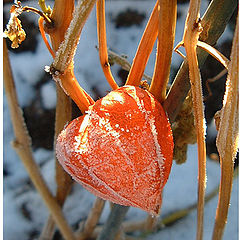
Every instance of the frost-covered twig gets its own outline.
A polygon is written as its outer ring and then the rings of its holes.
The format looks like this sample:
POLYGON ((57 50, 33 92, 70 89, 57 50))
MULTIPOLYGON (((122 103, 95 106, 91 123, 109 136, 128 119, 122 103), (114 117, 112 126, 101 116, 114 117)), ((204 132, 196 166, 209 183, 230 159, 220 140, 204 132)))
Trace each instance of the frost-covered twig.
POLYGON ((229 207, 231 194, 233 177, 234 165, 234 161, 239 144, 238 139, 239 141, 239 20, 237 17, 237 23, 233 41, 233 43, 230 60, 228 78, 227 76, 226 89, 223 104, 221 112, 219 131, 217 137, 216 143, 220 157, 221 171, 221 181, 220 185, 218 205, 216 214, 214 230, 213 235, 213 240, 218 240, 222 239, 223 234, 225 225, 227 221, 228 209, 229 207))
POLYGON ((33 158, 31 148, 31 141, 23 118, 22 113, 17 100, 17 96, 13 79, 7 51, 6 43, 4 40, 4 47, 3 51, 4 61, 4 82, 5 90, 9 105, 14 131, 16 139, 14 142, 14 147, 19 156, 23 163, 30 177, 36 188, 40 194, 58 226, 61 232, 66 239, 75 239, 75 238, 71 229, 67 223, 60 207, 48 188, 42 176, 38 167, 33 158))
POLYGON ((73 14, 73 18, 67 31, 64 40, 59 47, 58 51, 56 52, 56 56, 52 65, 54 68, 61 72, 64 72, 72 62, 80 36, 81 32, 86 21, 96 1, 97 0, 79 0, 73 14))

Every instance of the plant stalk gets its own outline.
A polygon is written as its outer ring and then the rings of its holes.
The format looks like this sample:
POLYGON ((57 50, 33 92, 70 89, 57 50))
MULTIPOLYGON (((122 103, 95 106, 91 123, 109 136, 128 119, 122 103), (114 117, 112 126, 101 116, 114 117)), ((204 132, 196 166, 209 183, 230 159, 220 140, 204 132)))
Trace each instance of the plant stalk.
POLYGON ((175 37, 175 33, 177 14, 177 0, 158 0, 159 6, 158 35, 157 55, 153 77, 149 90, 158 100, 161 104, 165 100, 166 94, 166 89, 169 78, 173 47, 175 37))
POLYGON ((206 158, 205 131, 206 127, 205 125, 204 110, 202 92, 201 78, 199 69, 196 49, 198 40, 201 30, 201 26, 199 22, 200 0, 190 0, 190 4, 187 18, 185 28, 183 39, 188 61, 189 69, 189 75, 191 84, 193 105, 195 125, 196 125, 198 150, 198 196, 197 229, 196 240, 202 240, 203 236, 203 229, 204 207, 204 200, 206 184, 206 158))
POLYGON ((223 107, 221 111, 221 118, 219 130, 216 141, 218 150, 220 156, 221 174, 221 178, 217 211, 216 212, 215 224, 212 239, 214 240, 218 240, 222 239, 227 218, 231 195, 234 167, 234 161, 239 144, 239 76, 239 19, 237 19, 237 23, 233 41, 229 67, 229 71, 226 84, 226 90, 223 103, 223 107))

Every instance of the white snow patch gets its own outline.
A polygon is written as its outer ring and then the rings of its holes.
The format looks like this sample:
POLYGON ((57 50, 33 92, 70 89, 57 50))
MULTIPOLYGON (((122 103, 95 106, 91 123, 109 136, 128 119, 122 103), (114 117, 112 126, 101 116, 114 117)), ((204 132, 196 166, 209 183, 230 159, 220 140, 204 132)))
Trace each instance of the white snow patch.
POLYGON ((43 107, 46 109, 52 109, 56 107, 56 89, 53 83, 54 82, 50 82, 43 85, 41 89, 41 98, 43 103, 43 107))

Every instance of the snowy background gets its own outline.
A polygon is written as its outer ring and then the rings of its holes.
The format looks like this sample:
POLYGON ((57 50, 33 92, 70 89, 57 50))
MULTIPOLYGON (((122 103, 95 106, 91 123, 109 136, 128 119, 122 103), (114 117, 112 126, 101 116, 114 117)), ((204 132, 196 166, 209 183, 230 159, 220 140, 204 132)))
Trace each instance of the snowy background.
MULTIPOLYGON (((52 59, 38 33, 36 25, 27 36, 27 40, 33 43, 30 48, 23 49, 25 46, 20 46, 19 50, 11 50, 10 57, 19 100, 20 104, 24 111, 33 141, 34 156, 50 189, 54 194, 55 189, 54 170, 54 161, 51 142, 52 138, 48 139, 52 133, 56 100, 54 81, 44 72, 44 67, 51 64, 52 59), (42 125, 32 126, 31 121, 42 125), (36 139, 43 138, 42 142, 36 139)), ((4 193, 3 197, 4 205, 4 240, 24 240, 37 239, 48 216, 48 212, 40 197, 33 187, 23 166, 10 144, 14 137, 6 100, 4 95, 3 109, 4 137, 4 193)), ((118 1, 107 1, 106 6, 107 36, 109 48, 119 54, 127 55, 130 62, 133 58, 148 18, 154 5, 154 1, 118 1), (128 26, 118 26, 117 22, 121 13, 134 11, 142 21, 128 26)), ((103 75, 98 58, 98 53, 95 47, 97 43, 95 9, 93 10, 83 30, 75 59, 75 72, 81 86, 95 99, 104 96, 110 89, 103 75)), ((191 205, 197 201, 197 145, 190 145, 188 151, 188 158, 186 163, 181 165, 174 164, 167 184, 164 191, 162 210, 162 216, 191 205)), ((64 206, 64 212, 69 223, 74 226, 82 220, 86 219, 95 197, 76 183, 64 206)), ((148 235, 147 239, 164 239, 168 240, 182 239, 189 240, 195 238, 196 230, 196 209, 186 217, 171 226, 167 227, 156 233, 148 235)), ((225 230, 224 239, 238 240, 238 178, 233 185, 231 204, 229 211, 228 223, 225 230)), ((217 204, 217 196, 205 206, 204 231, 204 240, 211 239, 212 232, 217 204)), ((219 163, 208 159, 207 182, 207 194, 219 184, 220 174, 219 163)), ((188 4, 179 4, 176 34, 176 44, 181 40, 183 31, 185 18, 188 8, 188 4)), ((146 213, 136 208, 131 208, 125 219, 139 220, 146 218, 146 213)), ((228 27, 219 41, 219 47, 231 41, 233 33, 228 27)), ((119 66, 115 65, 111 69, 119 85, 123 85, 122 72, 119 66)), ((175 71, 183 60, 174 52, 171 76, 174 79, 175 71)), ((153 51, 146 69, 148 75, 152 74, 155 58, 155 51, 153 51)), ((215 139, 216 131, 209 117, 210 139, 215 139)), ((109 211, 109 204, 106 204, 100 222, 103 223, 107 218, 109 211)), ((37 23, 38 17, 30 13, 26 16, 32 25, 37 23)), ((202 13, 206 10, 208 1, 202 1, 202 13)), ((10 6, 5 4, 4 8, 7 20, 10 6)), ((28 1, 26 5, 37 7, 36 2, 28 1)), ((25 30, 28 30, 23 19, 22 25, 25 30)))

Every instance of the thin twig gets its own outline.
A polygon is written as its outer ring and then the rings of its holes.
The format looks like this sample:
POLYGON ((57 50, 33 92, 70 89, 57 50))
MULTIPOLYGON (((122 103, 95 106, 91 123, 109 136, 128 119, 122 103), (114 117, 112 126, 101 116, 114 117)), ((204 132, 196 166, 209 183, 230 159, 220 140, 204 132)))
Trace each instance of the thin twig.
MULTIPOLYGON (((64 6, 61 1, 56 0, 55 3, 52 16, 57 26, 55 30, 50 33, 50 37, 52 38, 52 42, 55 51, 58 46, 63 39, 64 35, 63 33, 66 32, 67 28, 70 23, 72 14, 74 7, 74 0, 69 0, 65 2, 64 6), (58 12, 60 16, 56 16, 56 12, 58 12)), ((56 108, 55 125, 54 148, 55 150, 55 144, 57 137, 67 123, 70 122, 72 113, 72 103, 71 99, 67 96, 61 87, 57 82, 56 85, 56 91, 57 99, 56 108)), ((72 185, 72 180, 69 174, 64 171, 62 167, 59 163, 55 157, 55 177, 57 186, 56 195, 56 199, 61 207, 62 207, 72 185)), ((42 231, 40 238, 42 240, 52 239, 55 231, 55 226, 53 217, 50 215, 42 231)), ((44 38, 45 33, 43 28, 41 33, 44 38)), ((52 53, 55 57, 55 52, 52 53)), ((44 1, 41 2, 45 5, 44 1)), ((67 77, 63 76, 62 78, 67 77)))
POLYGON ((13 126, 16 139, 14 142, 14 147, 25 167, 33 183, 43 199, 46 205, 51 213, 61 232, 66 239, 75 239, 74 235, 71 229, 67 223, 60 207, 52 195, 45 182, 36 163, 35 163, 32 155, 31 146, 31 141, 23 118, 22 113, 17 100, 17 96, 13 79, 7 51, 6 43, 4 40, 4 47, 3 51, 4 59, 4 80, 5 90, 9 105, 13 126))
MULTIPOLYGON (((55 141, 57 137, 66 124, 71 121, 72 107, 72 103, 70 99, 64 92, 59 85, 56 86, 57 92, 56 117, 55 118, 55 141)), ((55 175, 57 185, 56 198, 60 206, 63 206, 65 200, 70 190, 73 183, 73 181, 70 175, 64 170, 56 158, 55 160, 55 175)), ((55 229, 54 219, 50 215, 43 229, 40 237, 39 240, 48 240, 52 239, 55 229)), ((55 142, 54 144, 55 147, 55 142)))
POLYGON ((228 69, 229 61, 224 55, 214 48, 208 44, 205 43, 201 41, 198 41, 197 46, 205 50, 206 51, 217 60, 227 69, 228 69))

